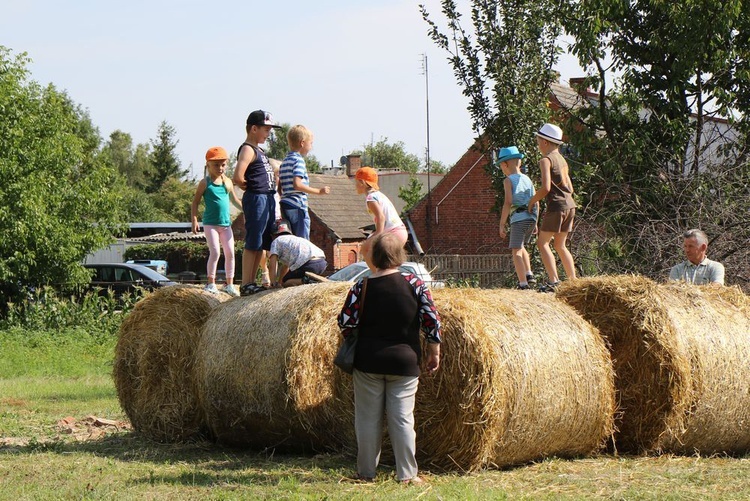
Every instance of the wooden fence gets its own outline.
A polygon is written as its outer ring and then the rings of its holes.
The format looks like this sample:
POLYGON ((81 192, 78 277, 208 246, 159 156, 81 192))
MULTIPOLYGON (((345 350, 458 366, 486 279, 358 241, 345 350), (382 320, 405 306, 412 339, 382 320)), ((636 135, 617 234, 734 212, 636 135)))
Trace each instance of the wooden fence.
POLYGON ((427 269, 435 280, 447 281, 451 280, 460 281, 471 281, 478 280, 479 287, 502 287, 506 282, 515 280, 515 273, 511 254, 493 254, 491 255, 425 255, 420 257, 415 255, 409 256, 409 260, 421 262, 427 269))

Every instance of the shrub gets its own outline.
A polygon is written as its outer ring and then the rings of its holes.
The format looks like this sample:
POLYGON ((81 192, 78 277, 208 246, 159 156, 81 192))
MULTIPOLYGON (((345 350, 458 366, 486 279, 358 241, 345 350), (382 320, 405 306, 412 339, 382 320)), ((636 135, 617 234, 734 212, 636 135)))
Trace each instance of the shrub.
POLYGON ((60 331, 72 328, 80 328, 94 335, 116 335, 123 317, 130 311, 142 296, 126 294, 116 299, 111 292, 102 297, 91 291, 80 297, 63 295, 48 286, 39 289, 29 290, 22 301, 8 304, 8 310, 5 316, 0 322, 0 330, 8 330, 17 328, 33 331, 60 331))
MULTIPOLYGON (((145 259, 154 260, 167 260, 169 273, 178 273, 184 271, 192 271, 200 275, 205 274, 209 251, 205 242, 181 241, 177 242, 171 242, 137 245, 126 249, 123 257, 127 260, 145 259)), ((235 245, 236 271, 241 274, 241 258, 243 242, 236 240, 235 245)), ((219 269, 223 269, 223 254, 218 265, 219 269)))

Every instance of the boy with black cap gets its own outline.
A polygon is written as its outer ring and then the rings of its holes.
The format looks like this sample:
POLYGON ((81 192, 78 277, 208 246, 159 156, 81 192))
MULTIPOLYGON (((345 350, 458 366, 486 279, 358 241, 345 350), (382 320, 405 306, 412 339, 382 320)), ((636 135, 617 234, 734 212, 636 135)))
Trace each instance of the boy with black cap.
POLYGON ((524 290, 537 283, 531 270, 530 257, 524 245, 530 242, 531 235, 535 233, 538 210, 538 204, 534 204, 532 211, 528 211, 527 207, 535 192, 533 184, 530 178, 521 172, 521 160, 525 157, 515 145, 499 149, 497 163, 506 177, 504 181, 504 202, 501 214, 499 234, 501 238, 505 239, 507 235, 505 227, 510 217, 510 230, 509 247, 512 252, 514 265, 519 283, 518 288, 524 290))
POLYGON ((239 291, 243 294, 256 292, 261 288, 255 284, 264 251, 270 249, 273 227, 275 220, 275 201, 276 185, 274 171, 264 151, 259 145, 266 142, 273 128, 281 128, 274 122, 270 113, 262 110, 257 110, 250 113, 246 122, 246 139, 238 149, 238 157, 233 178, 234 183, 245 191, 242 200, 246 233, 242 261, 242 285, 239 291))

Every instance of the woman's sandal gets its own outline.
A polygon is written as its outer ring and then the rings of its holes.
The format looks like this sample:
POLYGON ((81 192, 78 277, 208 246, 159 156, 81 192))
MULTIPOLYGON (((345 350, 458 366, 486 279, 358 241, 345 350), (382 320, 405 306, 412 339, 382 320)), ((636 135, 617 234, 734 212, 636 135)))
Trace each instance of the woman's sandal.
POLYGON ((419 476, 415 476, 415 477, 408 479, 403 480, 399 481, 403 484, 410 485, 415 485, 424 484, 425 480, 419 476))
POLYGON ((354 474, 354 475, 345 478, 349 481, 360 483, 372 483, 376 480, 372 477, 366 477, 359 474, 354 474))

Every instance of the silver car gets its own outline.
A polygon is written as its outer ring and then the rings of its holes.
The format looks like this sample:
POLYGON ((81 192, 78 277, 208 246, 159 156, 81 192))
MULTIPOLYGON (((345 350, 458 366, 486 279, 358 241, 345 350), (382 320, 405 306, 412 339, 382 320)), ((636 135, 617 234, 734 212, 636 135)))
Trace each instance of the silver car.
MULTIPOLYGON (((365 277, 369 276, 371 272, 365 262, 361 261, 348 265, 327 277, 330 281, 344 281, 355 282, 365 277)), ((398 268, 402 271, 412 273, 417 276, 431 288, 441 288, 445 286, 445 282, 433 280, 428 270, 421 263, 406 261, 398 268)))

